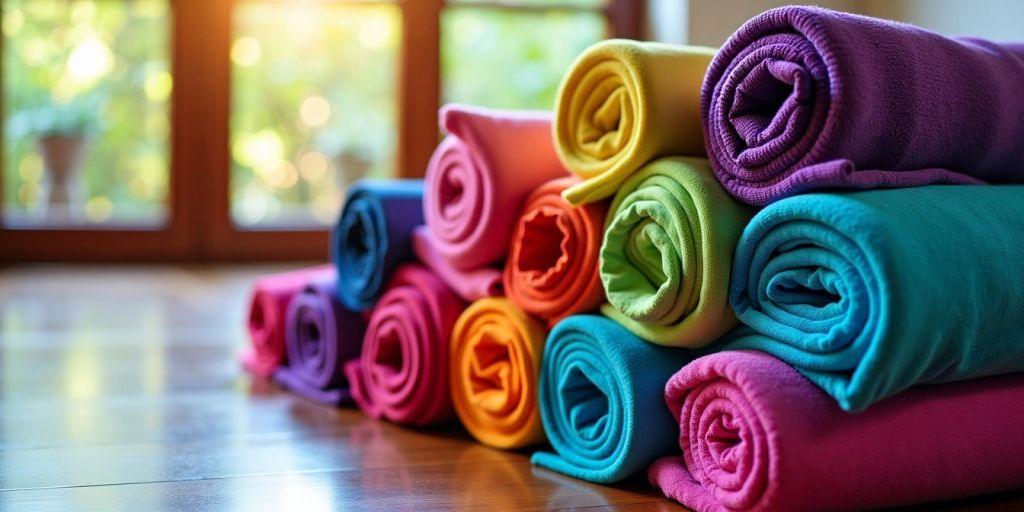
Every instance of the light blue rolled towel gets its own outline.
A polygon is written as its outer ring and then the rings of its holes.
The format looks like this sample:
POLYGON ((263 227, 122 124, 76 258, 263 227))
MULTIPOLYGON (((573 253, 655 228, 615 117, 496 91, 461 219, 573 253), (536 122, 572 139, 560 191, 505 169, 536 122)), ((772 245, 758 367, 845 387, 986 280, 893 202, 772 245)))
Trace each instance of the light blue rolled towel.
POLYGON ((556 453, 535 452, 530 460, 535 464, 576 478, 599 483, 617 482, 644 468, 655 459, 678 450, 678 425, 669 413, 663 398, 664 385, 670 376, 699 354, 695 351, 656 345, 644 341, 610 319, 594 315, 570 316, 557 324, 548 337, 541 369, 539 395, 542 422, 547 436, 556 453))
POLYGON ((858 411, 916 384, 946 382, 1024 370, 1024 185, 966 186, 935 185, 926 187, 796 196, 776 202, 758 213, 743 232, 735 257, 729 298, 740 320, 763 335, 742 336, 728 347, 760 349, 788 362, 835 398, 845 410, 858 411))

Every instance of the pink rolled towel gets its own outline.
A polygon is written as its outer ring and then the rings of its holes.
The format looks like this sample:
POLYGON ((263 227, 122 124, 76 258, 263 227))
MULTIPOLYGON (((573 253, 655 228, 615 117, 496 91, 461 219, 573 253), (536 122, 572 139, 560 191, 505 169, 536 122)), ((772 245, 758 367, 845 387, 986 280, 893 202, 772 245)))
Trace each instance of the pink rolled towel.
POLYGON ((466 306, 440 279, 419 265, 407 264, 398 269, 385 292, 371 314, 364 339, 360 358, 345 364, 345 373, 350 383, 353 400, 364 413, 374 418, 384 418, 396 423, 421 426, 439 423, 455 418, 449 390, 449 345, 451 332, 458 317, 466 306))
POLYGON ((521 207, 529 194, 542 183, 568 174, 558 159, 552 140, 550 112, 497 110, 459 105, 446 105, 439 113, 441 127, 448 135, 434 152, 426 172, 424 198, 424 217, 437 252, 457 269, 470 270, 501 263, 506 258, 510 236, 521 207))
POLYGON ((680 446, 684 455, 661 458, 649 468, 649 479, 669 497, 697 511, 780 510, 857 510, 888 507, 1003 491, 1024 486, 1024 373, 946 384, 913 387, 858 414, 845 413, 834 400, 787 364, 765 353, 750 351, 726 351, 696 359, 676 373, 666 385, 665 397, 672 415, 680 421, 680 446))
POLYGON ((473 302, 482 298, 503 295, 502 272, 496 268, 486 267, 473 270, 464 271, 451 266, 449 262, 437 252, 428 230, 425 226, 420 226, 413 231, 412 240, 413 250, 420 262, 444 282, 458 295, 466 302, 473 302))
POLYGON ((319 266, 274 274, 261 277, 254 283, 249 304, 248 327, 250 346, 241 356, 241 361, 244 368, 254 375, 264 378, 270 378, 276 369, 286 362, 285 329, 286 313, 289 301, 309 283, 316 281, 333 279, 336 274, 333 265, 326 264, 319 266))

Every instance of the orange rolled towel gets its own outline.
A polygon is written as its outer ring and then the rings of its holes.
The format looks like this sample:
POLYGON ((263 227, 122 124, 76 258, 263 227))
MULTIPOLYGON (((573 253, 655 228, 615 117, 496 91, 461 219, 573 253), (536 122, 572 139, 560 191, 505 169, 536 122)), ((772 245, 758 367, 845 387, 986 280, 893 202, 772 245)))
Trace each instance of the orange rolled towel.
POLYGON ((456 322, 451 341, 451 370, 450 377, 452 400, 457 414, 468 431, 483 444, 502 449, 513 449, 540 443, 545 440, 538 407, 537 394, 538 374, 547 333, 542 324, 504 298, 485 298, 475 302, 466 309, 456 322))
POLYGON ((563 191, 581 181, 575 177, 567 177, 549 181, 537 189, 529 198, 518 220, 511 242, 510 256, 504 272, 504 285, 509 299, 526 311, 547 320, 552 325, 566 316, 595 310, 606 300, 599 273, 599 255, 608 208, 607 202, 602 201, 574 208, 561 197, 563 191))

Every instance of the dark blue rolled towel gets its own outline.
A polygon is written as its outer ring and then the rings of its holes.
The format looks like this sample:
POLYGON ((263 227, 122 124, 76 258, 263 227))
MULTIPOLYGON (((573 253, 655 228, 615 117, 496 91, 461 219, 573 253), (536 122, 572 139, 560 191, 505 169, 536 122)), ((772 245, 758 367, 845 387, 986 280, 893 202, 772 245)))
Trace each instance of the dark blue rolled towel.
POLYGON ((380 296, 393 271, 402 263, 413 258, 411 235, 415 227, 423 224, 423 180, 392 180, 384 181, 360 180, 348 190, 345 203, 332 236, 332 258, 338 270, 338 295, 345 307, 358 311, 365 311, 371 308, 380 296))

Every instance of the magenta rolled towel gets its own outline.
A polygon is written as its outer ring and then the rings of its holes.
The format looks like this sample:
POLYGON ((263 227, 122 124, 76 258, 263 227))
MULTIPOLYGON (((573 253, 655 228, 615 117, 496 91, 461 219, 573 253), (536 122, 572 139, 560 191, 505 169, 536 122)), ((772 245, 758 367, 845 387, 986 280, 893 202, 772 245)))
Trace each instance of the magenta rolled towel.
POLYGON ((998 492, 1024 486, 1024 373, 945 384, 918 386, 883 401, 856 415, 843 411, 832 398, 783 361, 764 353, 753 351, 724 351, 697 359, 681 369, 666 383, 665 398, 672 416, 679 421, 681 454, 659 459, 648 469, 649 480, 669 497, 698 512, 761 510, 865 510, 998 492))
POLYGON ((978 39, 945 37, 914 26, 814 7, 790 6, 770 10, 746 22, 725 44, 710 65, 702 90, 702 120, 710 163, 725 188, 742 201, 761 206, 808 190, 827 188, 892 188, 935 183, 1024 182, 1024 155, 1019 148, 1024 135, 1024 42, 1000 44, 978 39))

